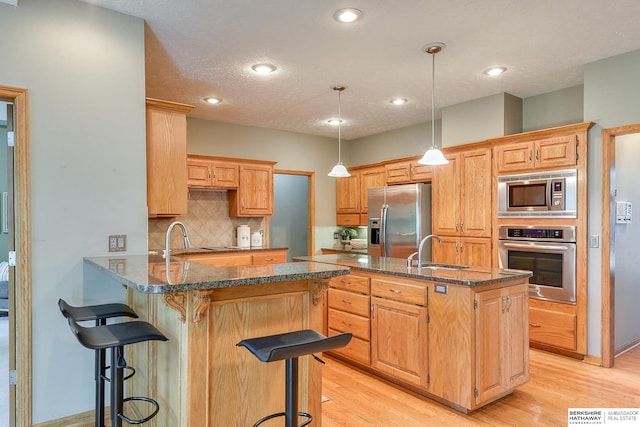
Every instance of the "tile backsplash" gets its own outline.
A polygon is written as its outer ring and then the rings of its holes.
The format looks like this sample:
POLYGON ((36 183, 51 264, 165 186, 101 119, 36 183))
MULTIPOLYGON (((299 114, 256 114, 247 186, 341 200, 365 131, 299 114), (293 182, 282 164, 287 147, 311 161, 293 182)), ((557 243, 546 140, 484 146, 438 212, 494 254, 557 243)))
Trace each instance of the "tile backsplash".
MULTIPOLYGON (((186 215, 174 218, 148 218, 148 246, 150 250, 164 248, 166 231, 169 225, 175 221, 181 221, 185 226, 192 247, 220 247, 236 245, 236 227, 244 224, 249 225, 251 232, 263 230, 265 226, 264 217, 241 218, 229 217, 229 208, 227 191, 203 190, 193 190, 189 191, 188 211, 186 215)), ((172 248, 183 248, 183 242, 179 228, 173 228, 171 243, 172 248)))

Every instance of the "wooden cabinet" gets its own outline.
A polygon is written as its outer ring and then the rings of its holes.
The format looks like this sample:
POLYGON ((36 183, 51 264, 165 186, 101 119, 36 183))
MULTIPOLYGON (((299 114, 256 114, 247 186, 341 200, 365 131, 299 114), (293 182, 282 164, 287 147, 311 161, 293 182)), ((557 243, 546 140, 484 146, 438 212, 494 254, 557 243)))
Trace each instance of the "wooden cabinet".
POLYGON ((569 135, 532 141, 505 144, 496 146, 495 150, 497 162, 497 173, 528 171, 535 169, 567 167, 575 167, 577 163, 577 135, 569 135))
POLYGON ((491 214, 493 209, 491 185, 491 149, 468 150, 446 156, 451 163, 434 168, 433 191, 433 233, 442 237, 445 241, 442 245, 435 240, 432 243, 432 260, 436 262, 490 267, 492 263, 491 248, 491 214))
POLYGON ((189 154, 187 157, 187 182, 189 187, 198 188, 229 188, 234 189, 239 187, 239 168, 237 163, 226 162, 207 159, 205 156, 201 156, 189 154))
POLYGON ((491 266, 492 250, 492 241, 488 238, 471 238, 447 236, 442 236, 443 243, 436 241, 432 243, 432 260, 439 263, 472 266, 491 266))
POLYGON ((353 336, 351 342, 345 347, 332 351, 339 355, 366 365, 370 364, 370 281, 368 277, 356 274, 350 274, 346 276, 337 277, 330 280, 328 294, 327 330, 329 337, 344 332, 351 332, 353 336))
POLYGON ((528 316, 528 287, 524 285, 481 292, 477 293, 475 300, 476 334, 477 338, 476 353, 476 386, 478 402, 487 402, 528 381, 529 377, 528 316))
POLYGON ((576 306, 572 305, 531 299, 529 313, 529 338, 532 346, 536 347, 545 346, 550 346, 574 352, 578 351, 577 322, 576 306))
POLYGON ((427 387, 427 369, 428 365, 427 350, 427 288, 424 282, 420 282, 409 279, 397 279, 387 276, 373 276, 371 283, 371 365, 374 369, 408 383, 427 387))
POLYGON ((350 226, 367 225, 368 193, 369 188, 385 186, 385 174, 384 167, 380 166, 374 166, 350 170, 351 176, 342 178, 336 178, 336 224, 342 226, 350 226))
POLYGON ((274 162, 256 162, 254 163, 243 163, 239 164, 239 183, 238 190, 229 190, 229 212, 230 216, 239 217, 256 217, 273 215, 273 168, 274 162))
POLYGON ((147 203, 148 215, 152 217, 169 217, 181 215, 187 213, 187 171, 186 167, 187 145, 187 132, 186 115, 194 106, 147 98, 146 103, 146 140, 147 162, 147 203))
POLYGON ((405 161, 393 162, 385 165, 386 181, 389 185, 410 183, 423 182, 428 182, 432 180, 433 174, 433 166, 422 165, 416 160, 407 160, 405 161))
POLYGON ((287 249, 276 249, 272 250, 247 251, 237 252, 200 253, 190 254, 186 254, 178 255, 178 257, 192 261, 214 266, 221 267, 247 266, 252 265, 267 265, 286 262, 287 249))

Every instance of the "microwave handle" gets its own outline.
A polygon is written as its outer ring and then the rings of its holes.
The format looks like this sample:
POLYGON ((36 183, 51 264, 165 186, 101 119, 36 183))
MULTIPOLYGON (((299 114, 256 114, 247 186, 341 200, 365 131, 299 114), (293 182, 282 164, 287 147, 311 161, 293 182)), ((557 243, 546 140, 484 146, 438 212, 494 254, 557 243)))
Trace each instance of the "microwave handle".
POLYGON ((569 248, 565 245, 552 245, 554 244, 545 245, 537 243, 535 246, 524 244, 512 242, 507 242, 503 241, 502 243, 504 248, 523 249, 529 249, 544 250, 567 251, 569 248))

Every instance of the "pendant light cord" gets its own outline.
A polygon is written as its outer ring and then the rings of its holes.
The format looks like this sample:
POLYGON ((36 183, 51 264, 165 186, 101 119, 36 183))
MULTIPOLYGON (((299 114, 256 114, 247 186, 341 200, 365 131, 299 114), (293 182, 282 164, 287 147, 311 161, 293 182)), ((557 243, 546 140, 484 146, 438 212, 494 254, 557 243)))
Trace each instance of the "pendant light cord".
POLYGON ((341 125, 342 121, 341 116, 341 92, 342 91, 338 90, 339 105, 338 110, 338 131, 339 151, 339 157, 338 162, 340 165, 341 161, 341 125))
POLYGON ((435 148, 435 91, 435 53, 437 52, 432 52, 432 92, 431 96, 432 106, 432 120, 431 124, 432 142, 432 148, 435 148))

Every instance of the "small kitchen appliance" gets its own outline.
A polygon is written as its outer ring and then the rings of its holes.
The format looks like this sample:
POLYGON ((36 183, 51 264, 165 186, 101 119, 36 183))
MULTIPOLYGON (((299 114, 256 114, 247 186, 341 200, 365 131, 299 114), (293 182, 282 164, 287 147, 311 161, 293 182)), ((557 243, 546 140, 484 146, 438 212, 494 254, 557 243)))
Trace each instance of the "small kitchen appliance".
POLYGON ((240 248, 250 248, 250 229, 248 225, 241 225, 237 227, 237 246, 240 248))

